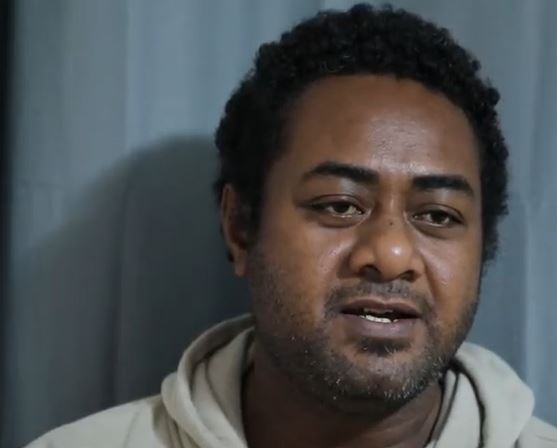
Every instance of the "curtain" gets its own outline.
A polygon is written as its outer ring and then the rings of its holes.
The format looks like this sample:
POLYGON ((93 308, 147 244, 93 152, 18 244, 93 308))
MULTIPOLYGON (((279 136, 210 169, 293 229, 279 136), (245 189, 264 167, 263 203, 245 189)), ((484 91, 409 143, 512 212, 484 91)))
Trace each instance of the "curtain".
MULTIPOLYGON (((195 335, 212 323, 248 309, 246 287, 233 278, 220 236, 211 185, 216 170, 216 152, 211 139, 228 96, 248 69, 257 47, 321 8, 348 8, 350 1, 286 0, 160 0, 20 0, 14 1, 9 143, 10 157, 9 244, 2 247, 8 270, 8 282, 0 318, 2 337, 0 446, 17 447, 51 428, 115 404, 158 392, 161 379, 174 369, 182 351, 195 335)), ((484 280, 480 310, 470 339, 496 351, 512 365, 537 394, 537 414, 557 425, 556 351, 557 333, 557 239, 554 222, 557 217, 557 126, 557 48, 553 41, 557 3, 551 0, 450 0, 398 0, 394 2, 448 27, 462 44, 473 51, 483 63, 484 72, 502 92, 501 121, 511 150, 511 213, 501 226, 501 252, 484 280)))

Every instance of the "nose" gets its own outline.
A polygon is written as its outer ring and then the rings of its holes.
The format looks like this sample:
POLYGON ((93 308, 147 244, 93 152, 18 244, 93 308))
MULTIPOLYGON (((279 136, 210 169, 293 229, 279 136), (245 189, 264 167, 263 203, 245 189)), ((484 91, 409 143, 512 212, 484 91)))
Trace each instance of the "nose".
POLYGON ((380 282, 388 282, 398 279, 414 282, 423 272, 423 263, 415 244, 415 239, 404 217, 383 216, 371 218, 369 222, 362 223, 358 231, 358 235, 349 257, 350 271, 359 276, 364 277, 371 281, 380 282))

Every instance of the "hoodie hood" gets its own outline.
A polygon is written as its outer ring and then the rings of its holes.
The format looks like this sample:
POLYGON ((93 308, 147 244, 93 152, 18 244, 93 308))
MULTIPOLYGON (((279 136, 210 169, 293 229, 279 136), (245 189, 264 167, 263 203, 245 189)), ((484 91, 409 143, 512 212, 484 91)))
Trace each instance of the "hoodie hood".
POLYGON ((242 378, 248 363, 249 352, 252 345, 253 323, 251 317, 247 315, 220 323, 205 332, 191 344, 184 354, 175 373, 167 377, 163 382, 161 392, 163 402, 168 413, 182 431, 181 436, 185 438, 183 446, 195 445, 204 448, 247 448, 243 428, 241 405, 241 390, 242 378))
MULTIPOLYGON (((242 422, 241 401, 242 378, 249 363, 253 337, 253 321, 249 315, 221 323, 205 332, 186 350, 176 372, 164 380, 162 387, 162 399, 168 413, 180 429, 180 437, 184 438, 183 445, 207 448, 247 448, 242 422)), ((464 343, 457 353, 444 379, 444 396, 440 414, 429 448, 461 448, 475 446, 487 448, 500 448, 513 446, 532 417, 534 400, 532 392, 503 360, 491 352, 474 344, 464 343)))
POLYGON ((441 413, 430 447, 441 447, 462 448, 474 446, 486 448, 500 448, 514 446, 531 419, 534 407, 534 397, 531 391, 502 359, 490 351, 471 343, 464 343, 455 356, 444 379, 444 394, 441 413))

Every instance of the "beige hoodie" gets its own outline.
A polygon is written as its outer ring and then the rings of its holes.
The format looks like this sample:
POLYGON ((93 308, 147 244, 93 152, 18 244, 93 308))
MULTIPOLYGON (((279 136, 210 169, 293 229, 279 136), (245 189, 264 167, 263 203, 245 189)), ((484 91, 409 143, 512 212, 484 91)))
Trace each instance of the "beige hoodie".
MULTIPOLYGON (((216 325, 203 334, 186 350, 176 372, 163 381, 161 395, 116 407, 54 430, 32 443, 28 448, 247 448, 242 423, 240 397, 241 379, 248 364, 253 332, 251 319, 245 316, 216 325)), ((533 395, 506 363, 491 352, 466 342, 458 352, 444 382, 444 395, 440 416, 434 430, 434 437, 426 448, 508 448, 544 448, 557 447, 557 429, 532 417, 533 395)))

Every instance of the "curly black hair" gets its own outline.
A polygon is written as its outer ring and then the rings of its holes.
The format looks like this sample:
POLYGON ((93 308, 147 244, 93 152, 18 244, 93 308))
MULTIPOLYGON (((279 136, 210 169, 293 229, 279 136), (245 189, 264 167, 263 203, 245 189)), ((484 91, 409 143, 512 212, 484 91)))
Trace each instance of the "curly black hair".
POLYGON ((508 152, 499 124, 495 107, 500 98, 497 90, 479 76, 480 64, 473 56, 455 42, 447 29, 436 26, 414 14, 388 5, 377 8, 367 4, 357 4, 347 11, 322 11, 283 34, 278 41, 264 44, 259 49, 253 67, 227 102, 224 114, 216 131, 215 140, 220 155, 220 170, 214 187, 218 202, 225 184, 231 183, 242 200, 243 223, 252 234, 257 231, 265 176, 281 148, 282 136, 288 117, 289 107, 309 84, 324 77, 365 73, 390 75, 399 78, 414 80, 443 95, 464 111, 474 129, 479 143, 482 199, 483 261, 491 260, 496 252, 498 239, 497 224, 507 211, 507 162, 508 152))

